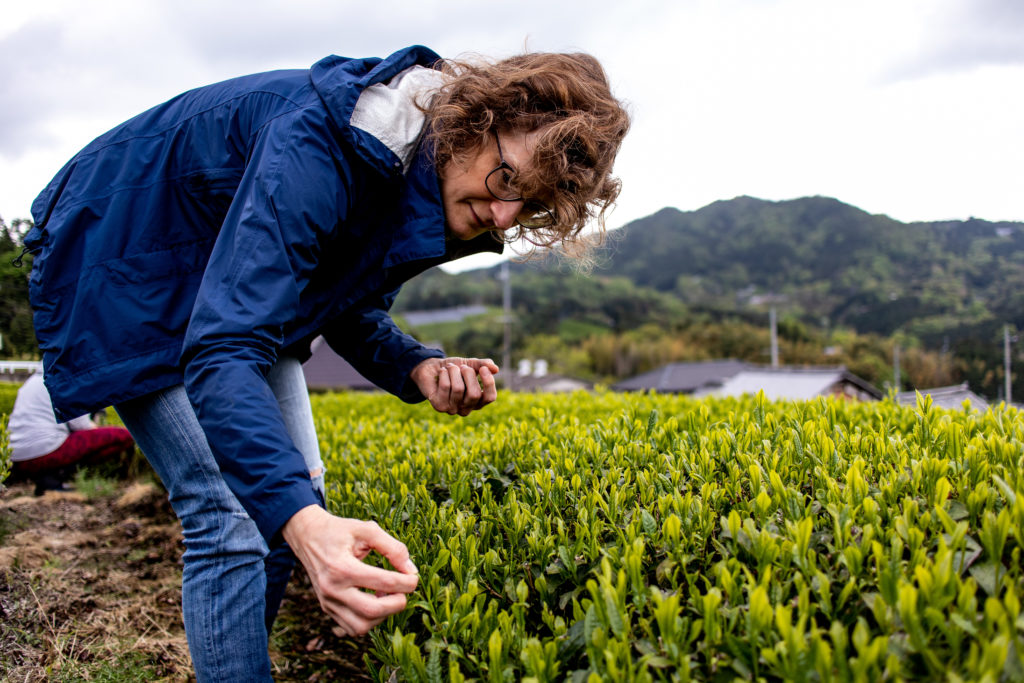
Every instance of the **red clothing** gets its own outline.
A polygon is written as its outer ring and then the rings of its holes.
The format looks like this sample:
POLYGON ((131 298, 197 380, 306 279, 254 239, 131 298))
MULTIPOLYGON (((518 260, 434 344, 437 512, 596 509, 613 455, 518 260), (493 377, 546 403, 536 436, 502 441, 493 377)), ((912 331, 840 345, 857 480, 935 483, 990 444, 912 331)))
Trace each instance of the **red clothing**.
POLYGON ((63 444, 54 451, 44 456, 22 461, 13 461, 12 471, 30 476, 61 469, 73 465, 84 465, 104 460, 134 447, 134 441, 128 430, 122 427, 99 427, 97 428, 71 432, 63 444))

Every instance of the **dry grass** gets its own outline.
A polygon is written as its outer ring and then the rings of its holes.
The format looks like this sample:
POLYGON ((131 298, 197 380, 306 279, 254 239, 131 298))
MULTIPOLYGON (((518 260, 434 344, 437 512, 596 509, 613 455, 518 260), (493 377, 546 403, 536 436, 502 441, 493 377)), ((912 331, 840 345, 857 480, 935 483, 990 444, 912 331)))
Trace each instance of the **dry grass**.
MULTIPOLYGON (((0 494, 0 667, 5 681, 31 683, 38 681, 194 681, 181 619, 180 591, 182 546, 179 527, 159 486, 134 480, 115 481, 108 494, 52 493, 35 498, 28 484, 15 484, 0 494)), ((332 629, 333 625, 321 612, 301 569, 290 585, 271 641, 276 681, 368 680, 362 660, 367 641, 341 638, 332 629)))

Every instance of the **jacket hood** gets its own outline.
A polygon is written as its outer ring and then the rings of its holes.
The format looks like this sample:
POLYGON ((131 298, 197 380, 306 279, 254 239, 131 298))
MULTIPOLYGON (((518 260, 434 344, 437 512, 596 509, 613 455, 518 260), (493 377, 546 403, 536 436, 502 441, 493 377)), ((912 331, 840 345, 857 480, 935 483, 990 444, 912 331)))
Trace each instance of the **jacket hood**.
POLYGON ((393 176, 402 175, 415 149, 422 125, 422 115, 417 127, 414 120, 419 112, 405 93, 416 94, 429 84, 430 77, 412 76, 402 73, 414 67, 432 67, 442 58, 428 48, 418 45, 402 49, 386 58, 351 59, 332 55, 321 60, 312 66, 310 73, 312 84, 338 128, 339 133, 370 165, 383 174, 393 176), (405 126, 391 136, 383 135, 375 122, 383 118, 385 110, 392 121, 395 110, 402 110, 408 118, 405 126))

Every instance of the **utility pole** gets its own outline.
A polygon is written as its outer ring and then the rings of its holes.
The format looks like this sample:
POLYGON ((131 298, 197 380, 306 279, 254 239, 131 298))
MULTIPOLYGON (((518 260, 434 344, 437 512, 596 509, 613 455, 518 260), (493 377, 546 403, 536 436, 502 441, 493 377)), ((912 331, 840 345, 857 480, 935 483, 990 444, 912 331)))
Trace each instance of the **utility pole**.
POLYGON ((778 339, 777 330, 777 319, 776 310, 773 306, 770 310, 770 328, 771 350, 771 367, 776 369, 779 365, 778 339))
POLYGON ((1010 344, 1011 340, 1009 328, 1009 325, 1004 325, 1004 375, 1005 397, 1006 404, 1009 405, 1012 400, 1011 389, 1012 385, 1011 378, 1011 363, 1010 344))
POLYGON ((898 393, 901 389, 901 378, 900 355, 900 348, 898 344, 894 344, 893 351, 893 361, 894 383, 895 389, 898 393))
POLYGON ((512 367, 511 360, 511 301, 509 263, 506 259, 502 264, 499 276, 503 284, 503 352, 502 367, 505 373, 507 388, 512 390, 515 379, 515 373, 512 367))

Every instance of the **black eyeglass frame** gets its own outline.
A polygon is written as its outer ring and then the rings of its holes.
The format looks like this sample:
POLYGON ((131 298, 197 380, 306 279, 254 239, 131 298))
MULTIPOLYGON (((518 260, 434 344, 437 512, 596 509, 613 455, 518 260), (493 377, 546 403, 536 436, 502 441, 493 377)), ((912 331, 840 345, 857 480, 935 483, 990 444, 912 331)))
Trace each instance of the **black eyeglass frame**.
MULTIPOLYGON (((516 216, 516 221, 519 226, 528 230, 548 228, 556 223, 553 211, 541 202, 525 198, 518 194, 504 196, 492 188, 492 178, 498 172, 506 172, 512 177, 518 172, 509 164, 504 159, 497 131, 492 129, 495 138, 499 155, 499 165, 489 172, 485 179, 485 186, 491 196, 500 201, 507 202, 523 201, 523 210, 516 216)), ((512 190, 507 181, 503 181, 504 186, 512 190)))

